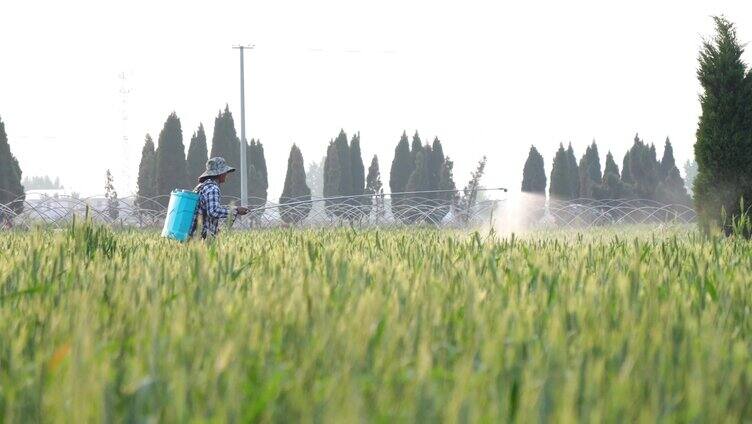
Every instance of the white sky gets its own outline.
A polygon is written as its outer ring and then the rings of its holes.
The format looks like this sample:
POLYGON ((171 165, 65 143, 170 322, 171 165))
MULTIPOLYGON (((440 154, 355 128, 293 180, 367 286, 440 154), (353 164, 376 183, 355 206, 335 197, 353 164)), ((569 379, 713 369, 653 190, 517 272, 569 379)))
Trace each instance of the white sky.
POLYGON ((147 131, 156 139, 167 115, 174 109, 182 121, 185 146, 201 121, 210 141, 216 112, 228 102, 239 130, 239 76, 236 43, 254 43, 258 47, 246 55, 246 96, 247 136, 262 139, 270 173, 270 199, 279 195, 291 142, 300 145, 306 162, 322 158, 328 141, 343 127, 349 135, 360 130, 366 167, 372 154, 378 154, 385 184, 395 145, 403 130, 420 132, 424 142, 440 136, 446 153, 455 160, 455 179, 461 187, 482 154, 489 155, 489 165, 484 185, 519 188, 521 171, 530 144, 536 144, 546 160, 547 172, 558 143, 572 141, 578 158, 595 138, 603 159, 610 148, 619 165, 636 132, 657 145, 660 156, 665 136, 671 136, 678 164, 691 157, 698 114, 697 55, 702 37, 713 34, 712 14, 724 14, 737 24, 742 42, 752 40, 752 3, 748 1, 644 1, 616 2, 593 1, 460 2, 428 1, 202 1, 5 1, 0 7, 0 116, 5 122, 10 144, 26 175, 58 175, 66 186, 88 195, 102 193, 106 168, 113 169, 121 196, 134 190, 141 147, 147 131), (125 72, 128 95, 122 95, 119 74, 125 72), (123 150, 123 135, 129 138, 128 150, 123 150), (123 181, 126 168, 131 179, 123 181))

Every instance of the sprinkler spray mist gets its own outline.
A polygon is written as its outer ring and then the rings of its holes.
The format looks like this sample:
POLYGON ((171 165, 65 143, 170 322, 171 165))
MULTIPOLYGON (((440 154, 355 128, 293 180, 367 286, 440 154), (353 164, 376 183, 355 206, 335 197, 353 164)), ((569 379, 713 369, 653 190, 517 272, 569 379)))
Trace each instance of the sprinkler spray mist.
POLYGON ((495 217, 491 223, 492 227, 496 233, 503 237, 511 235, 513 233, 519 235, 538 227, 538 224, 544 219, 546 200, 545 194, 541 194, 521 192, 508 193, 505 201, 500 203, 500 205, 495 212, 495 217))

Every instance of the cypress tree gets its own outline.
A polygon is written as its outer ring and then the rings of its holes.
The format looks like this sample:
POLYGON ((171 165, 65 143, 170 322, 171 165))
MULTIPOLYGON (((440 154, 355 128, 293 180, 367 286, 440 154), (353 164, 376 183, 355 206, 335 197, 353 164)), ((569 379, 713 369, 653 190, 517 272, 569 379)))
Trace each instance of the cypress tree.
POLYGON ((346 133, 342 129, 335 140, 336 152, 338 156, 338 161, 340 165, 340 177, 338 187, 338 194, 341 196, 345 196, 353 194, 353 179, 351 158, 350 151, 350 147, 348 142, 346 133))
POLYGON ((350 144, 350 159, 352 179, 351 184, 351 194, 355 196, 360 196, 353 199, 351 203, 353 206, 357 206, 356 213, 352 218, 360 218, 366 214, 366 206, 369 202, 368 198, 363 196, 365 187, 365 171, 360 146, 360 133, 354 135, 350 144))
POLYGON ((350 219, 358 217, 351 213, 352 209, 346 205, 355 206, 361 198, 349 199, 343 197, 363 194, 365 183, 364 169, 360 149, 360 141, 359 134, 354 135, 351 143, 348 142, 346 133, 342 129, 338 136, 329 144, 324 164, 324 197, 328 199, 325 203, 327 213, 331 216, 350 219))
POLYGON ((664 180, 659 183, 656 189, 656 200, 668 204, 678 204, 687 205, 691 204, 691 199, 686 190, 684 182, 677 167, 673 167, 668 172, 668 174, 664 180))
POLYGON ((412 162, 411 173, 414 171, 417 165, 417 155, 421 150, 423 146, 421 140, 419 136, 418 131, 416 131, 413 137, 411 147, 411 152, 410 150, 412 162))
POLYGON ((390 179, 389 183, 391 192, 396 193, 404 192, 413 167, 409 143, 405 132, 404 131, 395 149, 395 152, 390 171, 390 179))
POLYGON ((365 193, 371 196, 368 200, 367 206, 369 205, 372 207, 367 207, 365 211, 366 215, 370 213, 371 209, 375 207, 378 217, 383 213, 383 190, 379 167, 378 159, 376 155, 374 155, 371 162, 366 179, 366 184, 365 193))
POLYGON ((345 205, 351 205, 353 202, 349 199, 342 197, 353 195, 355 190, 354 185, 352 167, 353 169, 353 160, 350 145, 348 142, 346 133, 342 129, 338 136, 331 142, 327 152, 327 157, 325 163, 325 170, 324 191, 325 197, 331 198, 325 202, 327 213, 331 216, 335 216, 341 218, 354 218, 350 214, 350 209, 345 205))
POLYGON ((441 174, 444 167, 445 158, 442 145, 438 137, 435 137, 431 147, 430 170, 430 190, 439 190, 441 174))
POLYGON ((376 194, 382 192, 382 183, 380 175, 378 159, 376 155, 374 155, 368 170, 366 181, 366 185, 365 192, 371 194, 376 194))
POLYGON ((655 199, 661 202, 671 204, 689 204, 691 199, 686 190, 684 181, 681 177, 678 167, 676 165, 670 140, 667 138, 665 143, 663 156, 659 165, 660 182, 656 188, 655 199))
POLYGON ((618 166, 614 161, 612 153, 609 151, 607 155, 602 179, 599 185, 593 187, 593 197, 597 199, 620 199, 630 197, 630 193, 625 184, 621 180, 618 166))
POLYGON ((228 164, 239 157, 239 151, 236 145, 239 141, 235 128, 233 118, 228 105, 224 109, 219 111, 214 124, 210 157, 223 157, 228 164))
POLYGON ((716 34, 713 38, 704 42, 700 54, 697 74, 702 88, 701 101, 701 115, 697 131, 697 139, 694 146, 695 158, 698 165, 698 173, 694 183, 694 199, 702 227, 707 229, 714 225, 722 224, 727 235, 731 232, 731 221, 739 217, 742 212, 740 205, 743 199, 745 210, 752 201, 752 102, 752 73, 742 59, 745 47, 738 41, 735 26, 723 17, 715 17, 716 34))
POLYGON ((568 148, 566 152, 567 162, 567 178, 566 178, 570 199, 575 199, 580 196, 579 187, 579 171, 577 162, 571 143, 569 143, 568 148))
POLYGON ((622 166, 622 182, 628 186, 635 196, 640 197, 636 188, 640 176, 636 174, 640 167, 640 151, 643 145, 637 134, 634 139, 633 144, 625 154, 622 166))
POLYGON ((287 223, 297 223, 305 219, 311 211, 311 192, 306 182, 306 178, 302 153, 297 146, 293 143, 289 157, 283 192, 279 202, 280 215, 283 221, 287 223))
POLYGON ((604 172, 603 174, 604 176, 610 173, 614 174, 618 177, 620 175, 618 166, 614 161, 612 153, 609 151, 607 154, 604 172))
POLYGON ((663 155, 659 165, 660 172, 660 176, 661 180, 665 180, 669 175, 672 171, 672 169, 677 168, 673 153, 673 149, 671 144, 669 138, 667 137, 665 142, 663 155))
POLYGON ((641 178, 639 180, 642 185, 640 188, 642 192, 648 198, 655 198, 655 191, 660 181, 660 164, 657 159, 657 155, 655 145, 651 143, 647 149, 643 149, 643 154, 641 162, 642 173, 638 174, 641 178))
POLYGON ((567 155, 567 151, 563 148, 563 144, 561 144, 555 155, 552 164, 552 168, 549 189, 549 194, 552 199, 561 200, 568 200, 572 199, 568 177, 569 179, 569 164, 567 155))
POLYGON ((524 165, 521 191, 529 193, 541 193, 545 194, 545 191, 547 180, 545 173, 543 158, 534 146, 531 146, 528 157, 524 165))
POLYGON ((622 182, 628 185, 633 185, 634 181, 631 174, 630 157, 631 150, 628 150, 625 154, 622 165, 622 169, 621 178, 622 182))
POLYGON ((365 172, 360 145, 360 135, 358 134, 353 136, 350 147, 350 156, 352 179, 352 185, 351 194, 355 195, 359 195, 363 194, 365 186, 365 172))
POLYGON ((194 183, 197 181, 198 176, 204 172, 208 157, 206 137, 203 124, 200 124, 198 129, 191 138, 188 150, 186 163, 189 182, 194 183))
POLYGON ((630 196, 630 192, 625 184, 620 179, 619 175, 612 173, 604 173, 602 184, 594 188, 594 198, 603 200, 616 199, 622 199, 630 196))
POLYGON ((403 133, 396 147, 393 160, 391 164, 389 184, 391 193, 391 209, 394 216, 399 218, 403 216, 406 208, 405 201, 405 195, 399 193, 405 192, 407 184, 414 167, 414 161, 411 155, 410 146, 406 132, 403 133))
POLYGON ((657 158, 657 154, 656 149, 654 143, 650 143, 648 153, 652 164, 654 164, 654 169, 655 173, 656 183, 662 179, 660 172, 660 163, 657 158))
POLYGON ((182 131, 180 121, 174 111, 169 115, 159 136, 156 152, 156 191, 162 205, 166 207, 172 190, 190 188, 186 186, 188 180, 186 170, 185 149, 182 138, 182 131))
MULTIPOLYGON (((417 161, 418 154, 422 151, 423 147, 422 142, 420 138, 417 129, 411 143, 411 149, 410 154, 411 158, 410 167, 410 175, 413 174, 417 167, 417 161)), ((414 195, 410 195, 408 202, 413 203, 417 202, 414 195)), ((430 166, 427 171, 430 172, 430 166)), ((408 185, 409 183, 409 177, 408 179, 408 185)))
POLYGON ((330 140, 327 146, 326 154, 324 158, 324 172, 322 190, 322 194, 325 199, 335 195, 339 177, 338 174, 338 163, 336 163, 336 154, 333 140, 330 140))
POLYGON ((156 195, 156 157, 155 148, 151 137, 148 133, 145 138, 145 142, 143 147, 139 166, 137 184, 137 196, 136 200, 139 207, 143 209, 151 209, 156 205, 152 200, 156 195))
POLYGON ((547 180, 544 167, 544 160, 542 156, 532 144, 528 156, 523 168, 523 175, 521 189, 523 193, 535 194, 535 196, 522 196, 522 205, 525 210, 521 216, 527 224, 531 224, 541 219, 545 213, 546 189, 547 180))
MULTIPOLYGON (((431 189, 431 158, 432 152, 430 146, 427 145, 418 151, 416 158, 416 166, 408 181, 406 188, 408 192, 426 191, 431 189)), ((411 195, 409 201, 412 205, 418 207, 415 212, 410 214, 408 218, 408 222, 414 222, 428 218, 428 215, 433 206, 427 199, 427 195, 422 193, 411 195)))
MULTIPOLYGON (((416 164, 415 169, 411 175, 406 186, 406 191, 410 192, 421 191, 427 191, 432 189, 431 184, 431 168, 432 150, 429 145, 425 145, 418 152, 416 158, 416 164)), ((425 194, 418 194, 417 197, 425 197, 425 194)))
MULTIPOLYGON (((210 157, 223 157, 229 166, 237 168, 240 166, 240 142, 235 127, 233 117, 227 104, 223 112, 221 110, 215 120, 210 157)), ((228 177, 224 184, 222 190, 223 197, 240 198, 240 175, 228 177)))
MULTIPOLYGON (((268 177, 263 144, 258 140, 251 139, 251 143, 247 147, 246 153, 247 169, 248 205, 252 208, 262 208, 266 203, 268 192, 268 177)), ((262 213, 262 211, 258 211, 254 216, 262 213)))
POLYGON ((647 145, 636 135, 632 146, 629 151, 625 154, 624 163, 624 167, 622 170, 622 181, 628 184, 629 188, 637 198, 646 199, 654 199, 656 187, 660 182, 660 172, 654 145, 647 145))
POLYGON ((339 158, 334 140, 331 140, 328 146, 324 164, 324 177, 323 194, 325 198, 325 206, 327 214, 332 217, 337 216, 338 200, 333 198, 339 196, 340 178, 340 169, 339 158))
MULTIPOLYGON (((17 214, 22 212, 25 199, 25 192, 22 183, 22 171, 17 160, 11 151, 6 132, 4 122, 0 118, 0 205, 10 208, 13 212, 17 214)), ((0 224, 3 224, 2 220, 4 213, 0 208, 0 224)))
POLYGON ((594 188, 601 184, 602 177, 599 156, 596 144, 594 140, 591 145, 587 147, 585 153, 580 160, 579 165, 579 196, 586 198, 594 198, 594 188))

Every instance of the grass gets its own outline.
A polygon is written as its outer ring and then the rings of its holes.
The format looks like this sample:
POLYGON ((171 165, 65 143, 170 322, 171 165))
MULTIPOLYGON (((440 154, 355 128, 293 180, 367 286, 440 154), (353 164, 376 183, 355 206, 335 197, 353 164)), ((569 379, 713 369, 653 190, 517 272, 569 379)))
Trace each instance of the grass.
POLYGON ((740 239, 703 238, 691 229, 652 231, 640 229, 530 235, 524 239, 437 231, 282 230, 226 234, 212 245, 172 243, 151 232, 116 232, 80 223, 73 230, 0 233, 0 413, 0 422, 166 421, 398 422, 415 421, 656 421, 738 422, 752 420, 752 243, 740 239))

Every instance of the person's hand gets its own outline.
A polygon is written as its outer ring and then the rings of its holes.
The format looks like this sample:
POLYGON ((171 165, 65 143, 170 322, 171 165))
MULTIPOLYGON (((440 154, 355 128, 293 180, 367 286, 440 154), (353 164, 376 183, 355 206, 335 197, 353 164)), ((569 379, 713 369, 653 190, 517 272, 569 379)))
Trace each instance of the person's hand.
POLYGON ((248 208, 244 207, 237 207, 236 210, 236 214, 239 215, 244 215, 248 213, 249 212, 248 208))

